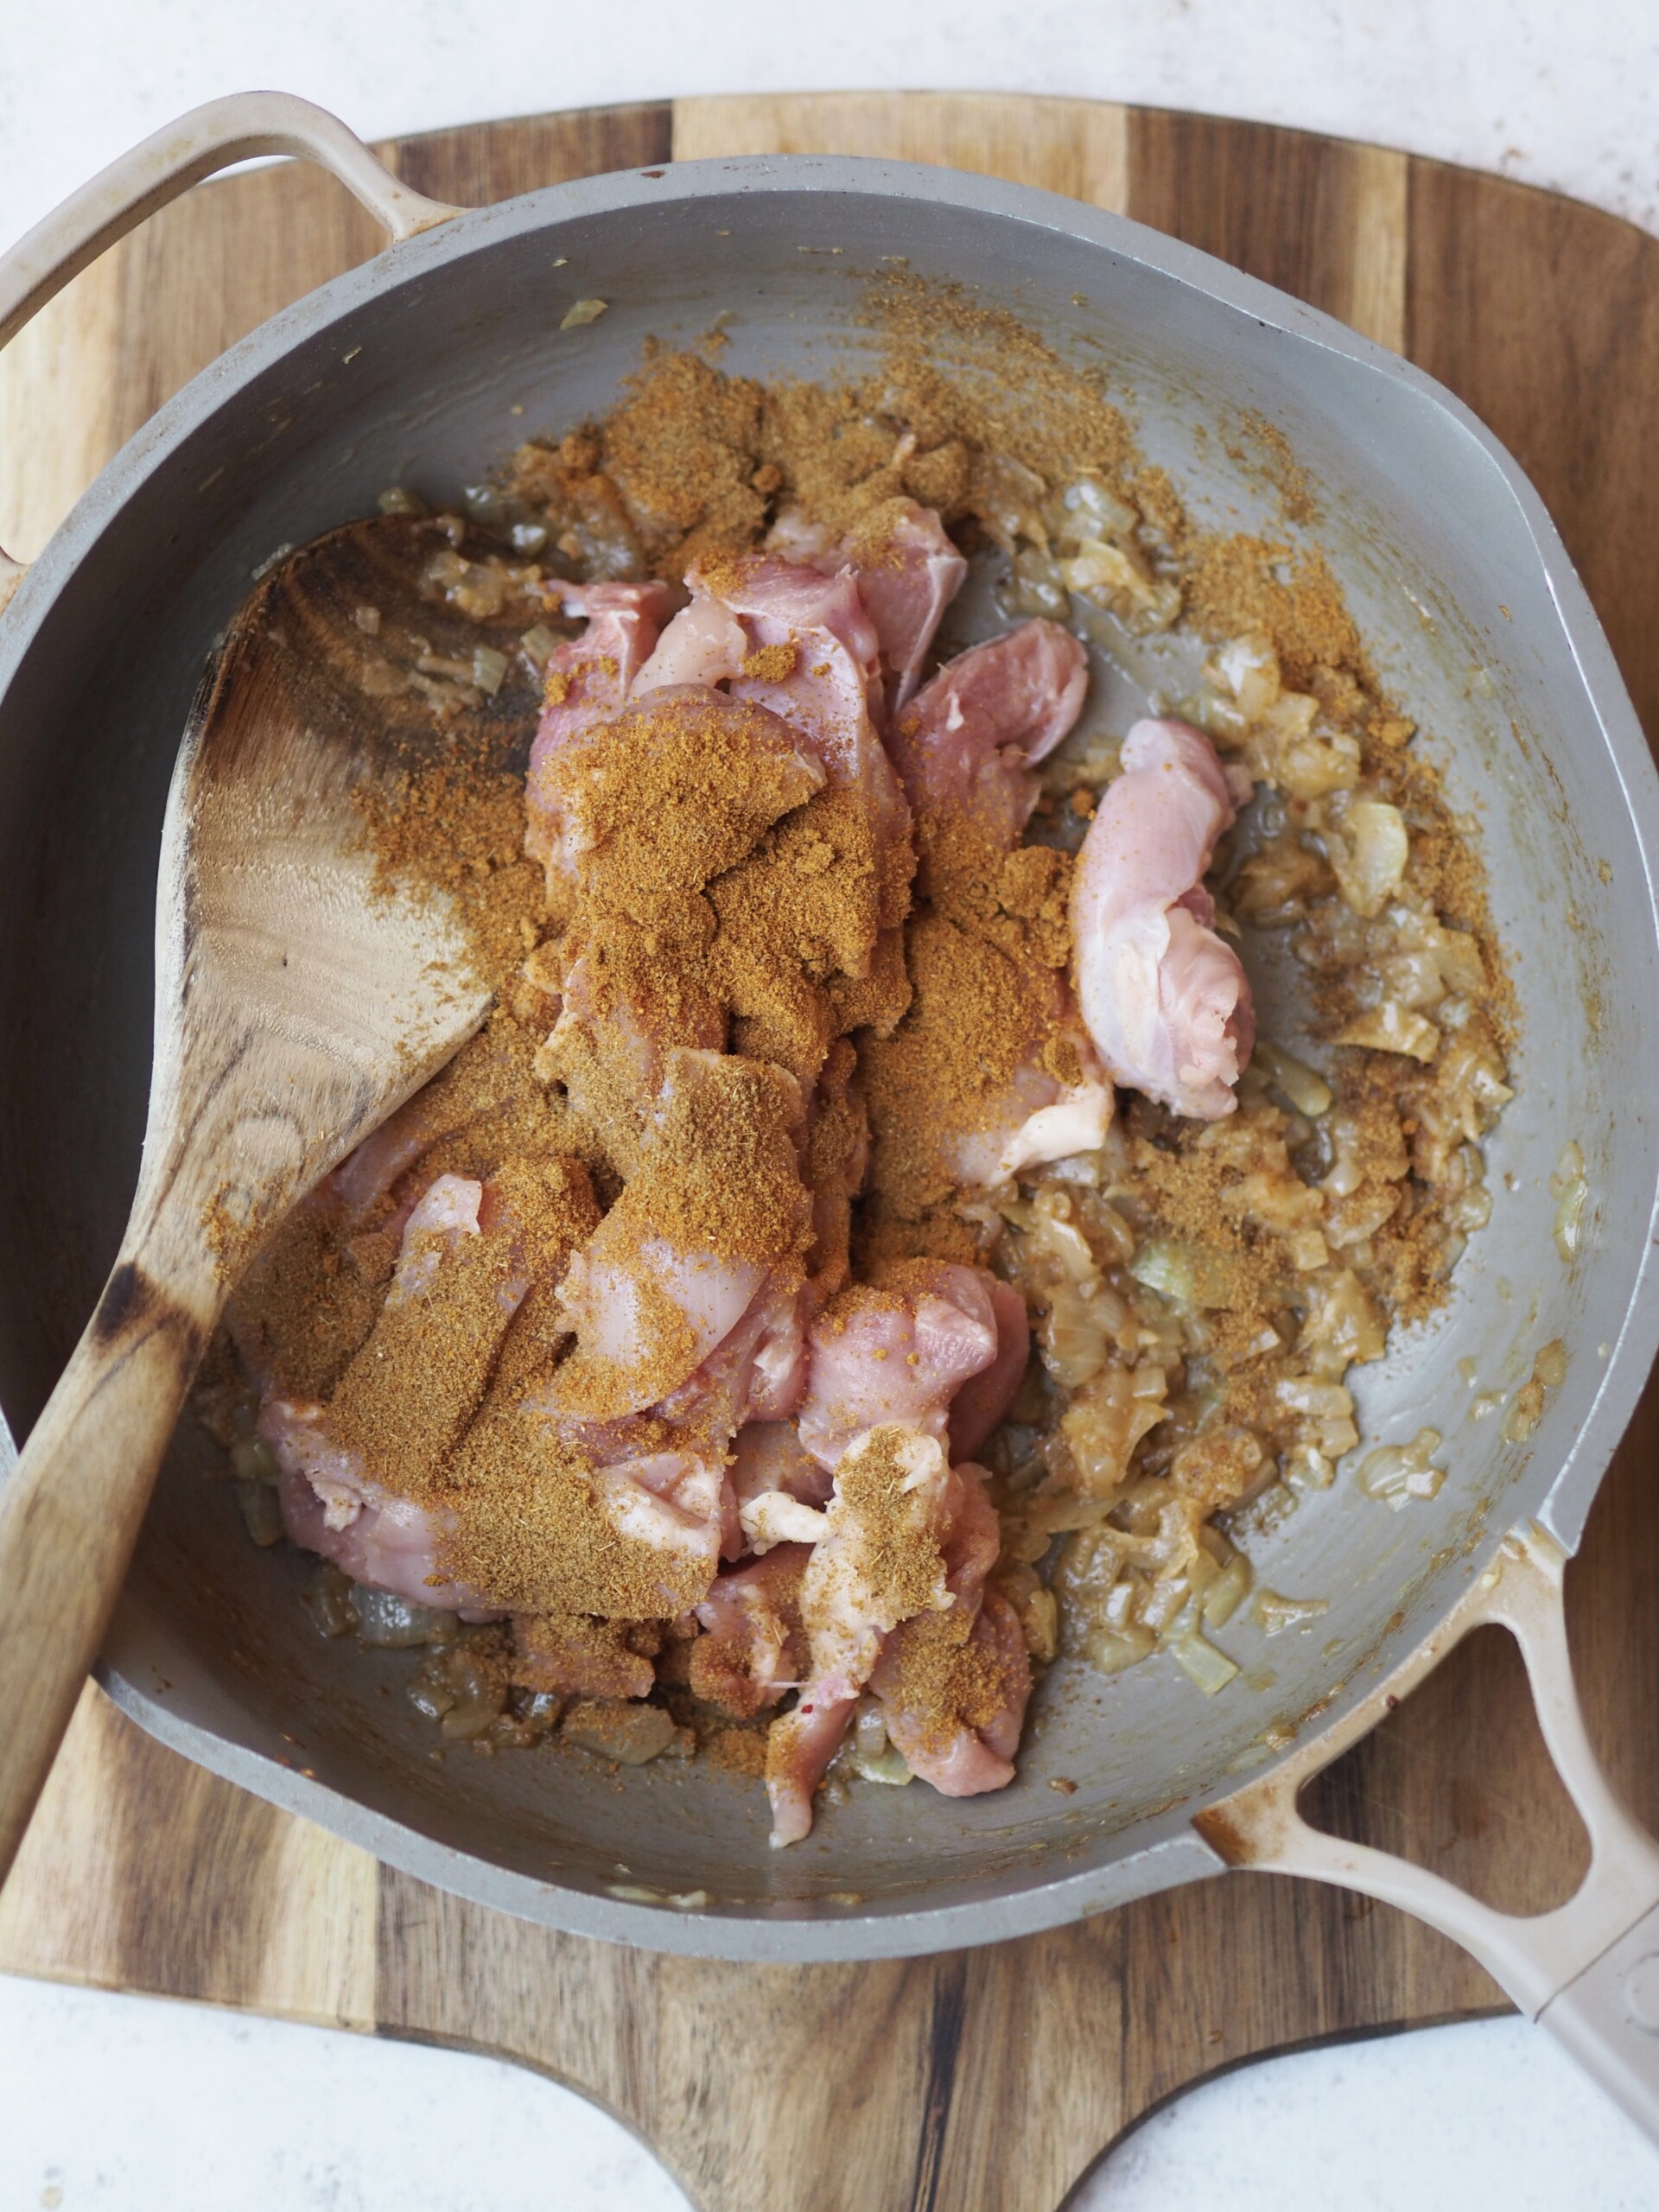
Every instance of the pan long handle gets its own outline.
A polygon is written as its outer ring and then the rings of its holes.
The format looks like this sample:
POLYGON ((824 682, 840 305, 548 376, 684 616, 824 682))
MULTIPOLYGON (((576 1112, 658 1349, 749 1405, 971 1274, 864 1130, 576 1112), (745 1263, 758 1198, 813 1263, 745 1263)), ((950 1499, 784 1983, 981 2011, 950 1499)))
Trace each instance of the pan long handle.
MULTIPOLYGON (((117 159, 34 227, 0 259, 0 347, 3 347, 73 277, 148 217, 211 175, 243 160, 277 154, 310 159, 332 172, 399 243, 464 211, 423 197, 401 183, 337 117, 296 96, 273 92, 251 92, 216 100, 195 108, 117 159)), ((4 607, 23 575, 23 566, 0 551, 0 608, 4 607)))
POLYGON ((1565 1551, 1535 1523, 1510 1536, 1446 1624, 1339 1726, 1264 1777, 1198 1816, 1196 1826, 1228 1864, 1322 1879, 1398 1906, 1457 1940, 1488 1969, 1523 2012, 1553 2031, 1654 2139, 1659 2142, 1659 1847, 1634 1819, 1603 1774, 1586 1731, 1572 1676, 1562 1601, 1565 1551), (1545 1744, 1590 1835, 1592 1862, 1579 1891, 1557 1910, 1526 1918, 1495 1910, 1440 1877, 1379 1849, 1343 1841, 1308 1827, 1296 1808, 1305 1783, 1382 1717, 1469 1630, 1488 1622, 1509 1628, 1522 1649, 1545 1744))

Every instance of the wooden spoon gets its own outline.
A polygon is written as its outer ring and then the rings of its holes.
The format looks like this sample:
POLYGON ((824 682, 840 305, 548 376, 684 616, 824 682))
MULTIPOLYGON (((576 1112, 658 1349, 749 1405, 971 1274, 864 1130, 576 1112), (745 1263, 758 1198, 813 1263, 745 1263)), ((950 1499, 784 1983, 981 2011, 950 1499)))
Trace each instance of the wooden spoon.
POLYGON ((188 1388, 244 1262, 290 1206, 457 1050, 485 1017, 490 994, 471 963, 458 912, 448 899, 378 887, 357 790, 455 743, 461 721, 482 721, 505 765, 533 720, 534 687, 517 641, 537 614, 521 597, 499 608, 471 594, 471 616, 445 601, 442 575, 474 547, 455 525, 396 516, 347 526, 289 559, 258 587, 235 619, 198 690, 171 788, 159 870, 155 1061, 139 1186, 118 1259, 92 1319, 0 1498, 0 1879, 10 1867, 109 1620, 188 1388), (484 683, 510 671, 493 698, 467 681, 481 644, 484 683))

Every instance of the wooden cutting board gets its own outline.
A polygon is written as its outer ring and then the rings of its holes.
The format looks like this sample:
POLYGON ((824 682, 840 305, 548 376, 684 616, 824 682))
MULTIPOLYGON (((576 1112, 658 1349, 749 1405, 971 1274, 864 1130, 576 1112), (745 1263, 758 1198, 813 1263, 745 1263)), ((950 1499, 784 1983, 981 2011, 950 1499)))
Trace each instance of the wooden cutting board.
MULTIPOLYGON (((600 2101, 653 2145, 703 2212, 1052 2212, 1100 2151, 1153 2106, 1207 2072, 1288 2044, 1497 2007, 1497 1988, 1445 1940, 1382 1906, 1273 1877, 1227 1876, 1032 1940, 919 1961, 841 1967, 738 1967, 628 1952, 545 1932, 439 1893, 206 1775, 152 1743, 91 1690, 0 1907, 0 1967, 485 2050, 550 2072, 600 2101)), ((435 133, 381 149, 410 183, 444 200, 482 202, 586 173, 729 152, 837 151, 923 159, 1047 186, 1168 230, 1332 312, 1423 365, 1471 403, 1531 471, 1580 565, 1648 728, 1659 730, 1659 622, 1652 614, 1651 551, 1659 537, 1659 242, 1588 207, 1493 178, 1364 146, 1183 114, 1020 96, 849 95, 712 99, 536 118, 435 133)), ((203 187, 84 275, 0 363, 0 545, 29 557, 103 462, 177 386, 267 315, 376 250, 378 232, 331 180, 284 167, 203 187)), ((1503 1904, 1535 1910, 1569 1891, 1584 1860, 1581 1838, 1544 1758, 1511 1647, 1494 1630, 1475 1639, 1317 1789, 1324 1823, 1414 1855, 1503 1904)), ((1659 1402, 1651 1390, 1599 1499, 1567 1595, 1591 1732, 1637 1810, 1659 1827, 1659 1501, 1652 1493, 1659 1402)))

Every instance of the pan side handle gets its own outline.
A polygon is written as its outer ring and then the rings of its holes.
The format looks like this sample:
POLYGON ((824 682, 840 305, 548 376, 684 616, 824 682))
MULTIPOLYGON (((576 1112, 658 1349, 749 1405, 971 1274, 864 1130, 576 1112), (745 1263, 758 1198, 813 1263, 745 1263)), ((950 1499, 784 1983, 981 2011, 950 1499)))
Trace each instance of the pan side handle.
MULTIPOLYGON (((197 107, 121 156, 25 234, 0 260, 0 347, 3 347, 73 277, 154 213, 212 174, 245 160, 276 155, 309 159, 330 171, 399 243, 448 220, 463 210, 424 198, 399 181, 338 118, 296 95, 251 91, 197 107)), ((23 566, 0 551, 0 610, 7 604, 24 573, 23 566)))
POLYGON ((1535 1523, 1511 1535, 1448 1618, 1393 1675, 1330 1732, 1312 1740, 1273 1772, 1196 1816, 1198 1829, 1229 1865, 1318 1878, 1400 1907, 1459 1942, 1487 1968, 1522 2012, 1550 2030, 1656 2142, 1659 2142, 1659 1847, 1634 1819, 1604 1776, 1586 1733, 1572 1675, 1562 1600, 1566 1554, 1555 1539, 1535 1523), (1393 1707, 1471 1630, 1486 1623, 1507 1627, 1521 1648, 1546 1746, 1590 1836, 1591 1864, 1577 1892, 1554 1910, 1528 1917, 1497 1911, 1431 1872, 1374 1847, 1346 1842, 1309 1827, 1297 1808, 1302 1788, 1393 1707))

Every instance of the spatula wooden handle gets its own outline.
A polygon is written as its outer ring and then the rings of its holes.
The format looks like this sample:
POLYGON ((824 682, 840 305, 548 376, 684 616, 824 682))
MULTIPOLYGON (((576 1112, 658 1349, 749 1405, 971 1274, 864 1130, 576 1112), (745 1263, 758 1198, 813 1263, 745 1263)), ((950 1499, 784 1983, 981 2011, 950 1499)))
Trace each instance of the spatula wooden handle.
POLYGON ((95 1313, 0 1496, 0 1881, 11 1865, 115 1605, 161 1461, 216 1314, 201 1312, 161 1287, 134 1261, 123 1259, 111 1275, 95 1313))

